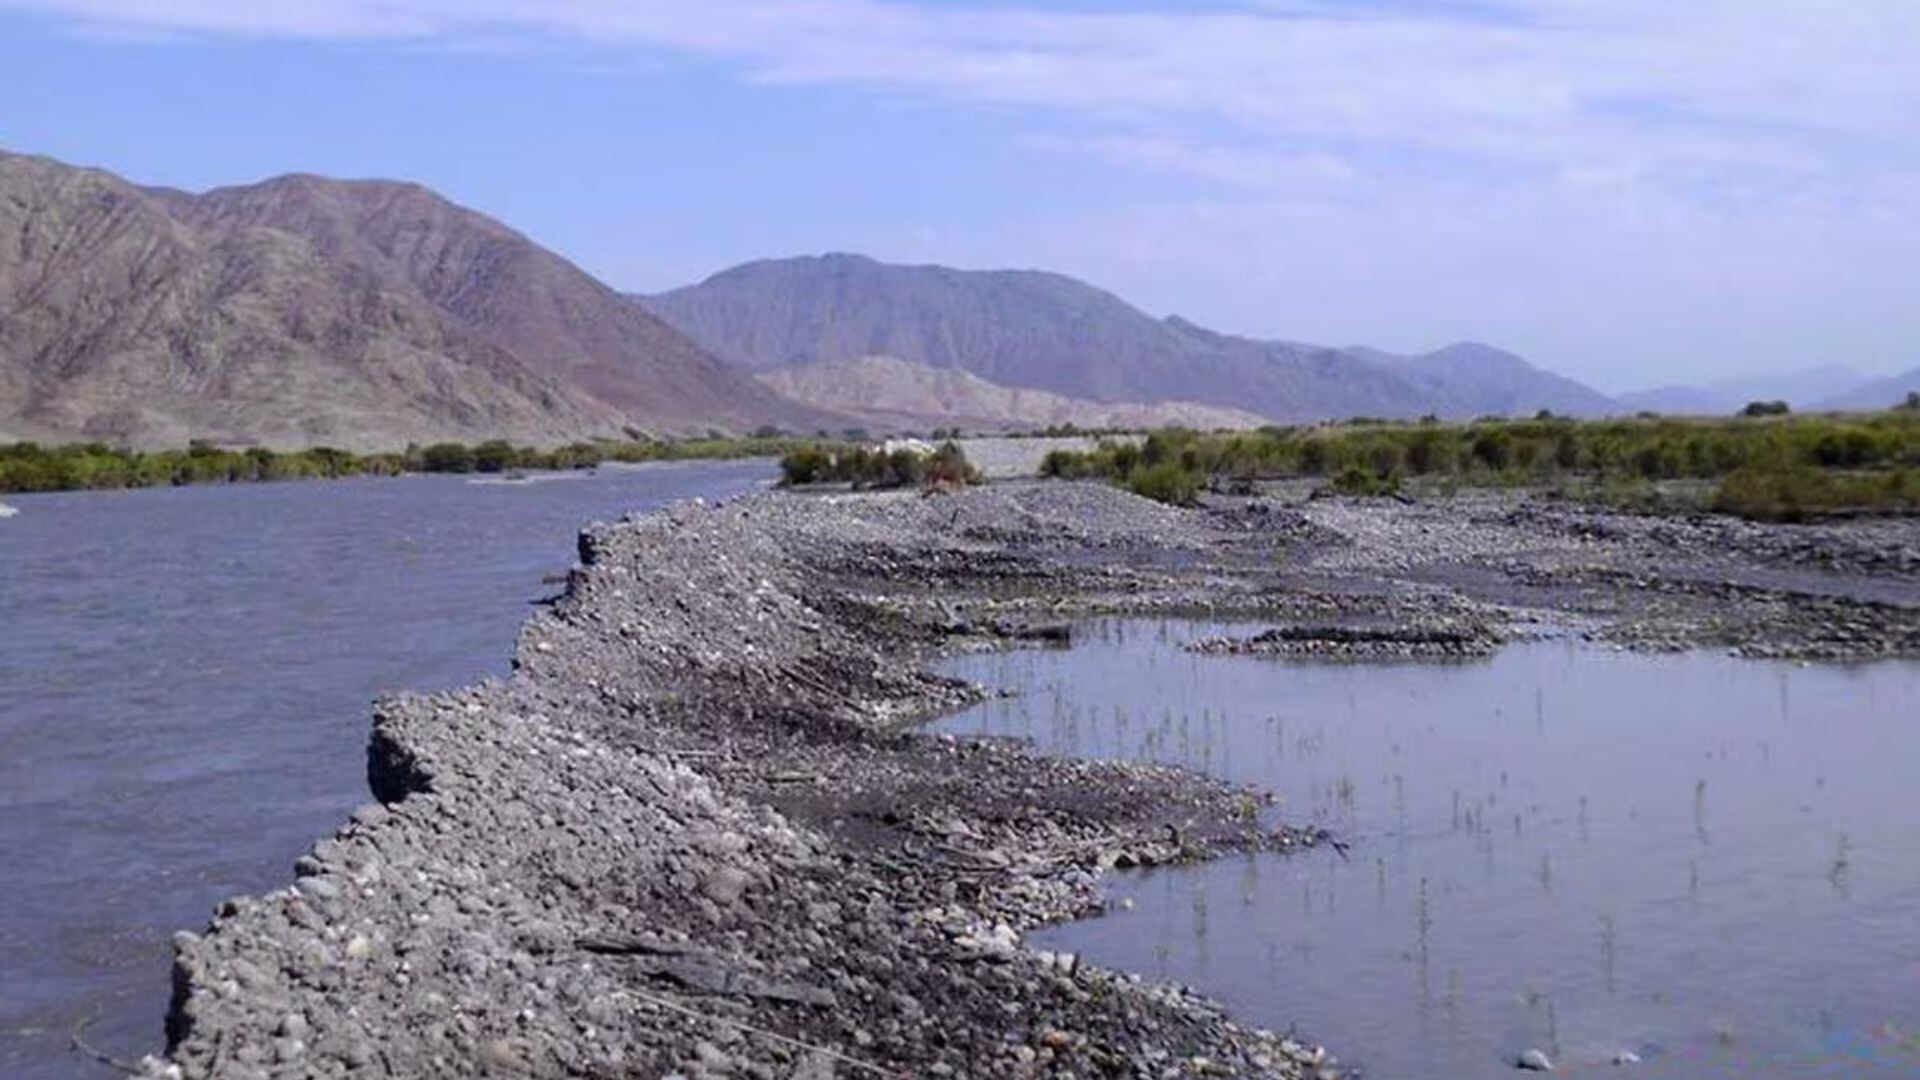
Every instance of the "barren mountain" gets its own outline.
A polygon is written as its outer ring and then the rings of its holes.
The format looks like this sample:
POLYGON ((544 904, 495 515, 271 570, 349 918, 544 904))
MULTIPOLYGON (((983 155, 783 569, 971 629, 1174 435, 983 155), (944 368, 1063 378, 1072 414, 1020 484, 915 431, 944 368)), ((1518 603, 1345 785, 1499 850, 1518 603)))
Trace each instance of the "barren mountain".
POLYGON ((880 355, 969 371, 993 383, 1106 402, 1191 401, 1239 409, 1286 422, 1361 415, 1408 417, 1433 412, 1456 417, 1492 412, 1607 411, 1613 404, 1602 395, 1533 369, 1518 358, 1481 347, 1459 347, 1417 358, 1230 336, 1176 318, 1156 319, 1109 293, 1062 275, 1030 271, 964 271, 935 266, 894 266, 850 254, 751 262, 689 287, 638 300, 725 360, 756 371, 810 361, 845 360, 880 355))
POLYGON ((1920 393, 1920 367, 1903 373, 1866 382, 1811 404, 1813 408, 1828 410, 1877 410, 1890 408, 1903 404, 1909 394, 1920 393))
POLYGON ((1003 387, 964 370, 886 357, 869 357, 852 360, 825 361, 765 371, 760 378, 787 397, 826 410, 853 415, 873 428, 911 430, 956 426, 969 430, 1034 430, 1067 424, 1086 429, 1133 429, 1176 426, 1207 430, 1258 427, 1266 420, 1246 411, 1186 402, 1118 403, 1071 398, 1042 390, 1003 387))
POLYGON ((1526 415, 1545 409, 1564 416, 1598 416, 1620 411, 1619 403, 1585 384, 1538 368, 1513 353, 1475 342, 1462 342, 1423 354, 1400 356, 1362 347, 1348 349, 1349 354, 1372 361, 1406 378, 1426 396, 1432 412, 1443 416, 1526 415))
POLYGON ((136 186, 105 172, 0 152, 0 430, 17 437, 83 437, 172 446, 191 439, 390 449, 414 440, 503 438, 548 443, 581 437, 745 427, 766 423, 812 426, 824 419, 722 365, 686 338, 581 271, 498 222, 409 184, 293 176, 198 195, 136 186))
POLYGON ((1808 408, 1867 387, 1869 377, 1842 365, 1825 365, 1787 373, 1726 379, 1696 385, 1675 384, 1621 394, 1619 400, 1630 409, 1682 415, 1691 414, 1717 415, 1734 413, 1750 402, 1782 400, 1797 408, 1808 408))

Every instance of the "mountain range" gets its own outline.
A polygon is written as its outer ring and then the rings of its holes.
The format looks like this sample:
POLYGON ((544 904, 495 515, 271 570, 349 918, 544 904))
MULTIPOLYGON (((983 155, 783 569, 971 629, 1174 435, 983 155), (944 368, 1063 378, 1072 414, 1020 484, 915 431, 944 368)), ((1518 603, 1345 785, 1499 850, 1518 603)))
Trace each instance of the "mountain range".
POLYGON ((1784 401, 1798 409, 1812 409, 1864 386, 1870 378, 1853 369, 1840 365, 1823 365, 1781 374, 1725 379, 1702 384, 1674 384, 1621 394, 1618 401, 1629 410, 1666 413, 1724 415, 1737 411, 1754 401, 1784 401))
POLYGON ((1043 390, 999 385, 957 367, 943 367, 891 357, 874 356, 847 360, 831 360, 779 367, 761 373, 760 378, 783 395, 819 408, 860 417, 864 422, 884 430, 924 431, 935 428, 1039 430, 1066 425, 1089 430, 1134 430, 1173 426, 1207 430, 1257 428, 1269 420, 1248 411, 1181 401, 1141 402, 1104 402, 1070 397, 1043 390))
POLYGON ((1177 317, 1157 318, 1090 284, 1052 272, 893 265, 848 253, 755 261, 660 295, 624 296, 506 225, 411 183, 294 175, 197 194, 135 184, 103 171, 0 151, 0 439, 92 439, 144 447, 190 441, 389 450, 411 442, 505 438, 534 444, 778 427, 786 430, 1163 426, 1237 427, 1365 416, 1600 415, 1644 409, 1725 414, 1756 398, 1838 407, 1885 407, 1920 387, 1920 371, 1876 383, 1834 367, 1782 379, 1668 387, 1616 400, 1494 347, 1468 342, 1417 355, 1227 335, 1177 317))
POLYGON ((1031 388, 1098 402, 1187 401, 1247 411, 1284 423, 1365 415, 1385 417, 1451 416, 1550 410, 1571 415, 1595 415, 1618 410, 1614 401, 1578 383, 1538 370, 1514 355, 1483 345, 1465 344, 1418 356, 1260 340, 1219 333, 1179 318, 1156 319, 1110 293, 1063 275, 1030 270, 968 271, 936 266, 891 266, 859 255, 837 254, 752 262, 720 273, 700 284, 635 299, 727 362, 759 372, 800 363, 883 356, 967 372, 1001 386, 1031 388))
POLYGON ((178 445, 190 438, 284 446, 396 447, 411 441, 504 437, 533 442, 783 425, 806 428, 839 420, 795 403, 723 364, 636 304, 502 224, 411 184, 291 176, 198 194, 135 185, 106 172, 0 153, 0 436, 89 439, 141 445, 178 445))
POLYGON ((1835 410, 1879 410, 1902 404, 1911 394, 1920 393, 1920 367, 1889 377, 1869 379, 1815 402, 1815 408, 1835 410))

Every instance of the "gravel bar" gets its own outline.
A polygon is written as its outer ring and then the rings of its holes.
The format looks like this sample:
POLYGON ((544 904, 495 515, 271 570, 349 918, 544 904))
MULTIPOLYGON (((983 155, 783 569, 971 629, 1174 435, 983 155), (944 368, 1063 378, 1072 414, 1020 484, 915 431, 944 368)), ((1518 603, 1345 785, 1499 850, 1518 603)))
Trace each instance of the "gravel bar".
POLYGON ((753 496, 719 507, 687 506, 584 533, 566 594, 523 628, 513 676, 453 693, 396 698, 378 706, 368 763, 374 803, 300 861, 291 888, 223 904, 206 933, 178 935, 169 1056, 147 1071, 188 1077, 375 1076, 703 1077, 1336 1075, 1323 1050, 1237 1025, 1196 995, 1022 947, 1021 930, 1100 910, 1097 876, 1105 868, 1197 859, 1225 849, 1308 847, 1322 838, 1268 821, 1267 798, 1171 769, 1041 758, 1006 745, 918 733, 915 722, 978 697, 974 688, 925 673, 921 661, 943 646, 1028 637, 1025 616, 971 617, 1006 596, 1052 594, 1097 571, 1052 571, 1044 557, 1011 551, 1009 529, 1033 544, 1160 543, 1186 516, 1103 488, 1077 486, 943 495, 753 496))
POLYGON ((1195 993, 1025 948, 1020 935, 1038 924, 1099 913, 1104 870, 1199 859, 1228 850, 1307 848, 1329 838, 1275 822, 1270 796, 1165 767, 1042 758, 1012 744, 926 734, 920 722, 978 699, 979 689, 928 673, 928 660, 955 650, 1060 645, 1089 613, 1186 613, 1248 620, 1249 634, 1194 646, 1229 653, 1466 659, 1525 635, 1575 634, 1622 649, 1720 648, 1748 655, 1847 660, 1920 655, 1920 561, 1913 520, 1798 527, 1628 515, 1519 492, 1471 493, 1432 502, 1296 497, 1285 487, 1178 511, 1098 485, 1024 482, 948 494, 754 495, 720 506, 689 505, 586 530, 565 593, 524 626, 512 676, 451 693, 397 697, 378 704, 367 761, 373 802, 299 861, 289 888, 223 904, 205 933, 178 935, 168 1056, 143 1063, 148 1076, 919 1077, 1341 1077, 1343 1068, 1318 1046, 1239 1025, 1195 993))

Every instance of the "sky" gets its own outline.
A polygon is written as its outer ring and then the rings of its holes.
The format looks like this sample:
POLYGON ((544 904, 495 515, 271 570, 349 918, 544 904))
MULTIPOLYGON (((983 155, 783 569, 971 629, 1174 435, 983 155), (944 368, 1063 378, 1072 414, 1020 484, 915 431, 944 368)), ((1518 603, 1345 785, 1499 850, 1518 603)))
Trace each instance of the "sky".
POLYGON ((1147 310, 1246 335, 1416 351, 1467 338, 1499 345, 1609 391, 1837 364, 1877 373, 1920 367, 1920 0, 312 0, 0 0, 0 147, 110 169, 138 182, 200 189, 294 171, 413 179, 514 226, 622 290, 670 289, 750 258, 849 250, 897 261, 1060 270, 1112 290, 1147 310))

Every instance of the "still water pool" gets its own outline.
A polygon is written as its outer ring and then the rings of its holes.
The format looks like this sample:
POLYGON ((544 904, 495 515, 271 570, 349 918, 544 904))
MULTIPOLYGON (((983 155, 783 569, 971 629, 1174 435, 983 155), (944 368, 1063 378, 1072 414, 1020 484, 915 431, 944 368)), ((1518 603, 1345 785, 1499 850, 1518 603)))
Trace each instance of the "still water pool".
POLYGON ((1510 1077, 1519 1051, 1540 1047, 1566 1072, 1684 1080, 1920 1077, 1920 665, 1799 666, 1706 655, 1648 656, 1603 651, 1569 641, 1518 645, 1476 664, 1328 664, 1186 654, 1183 642, 1232 629, 1203 623, 1117 620, 1088 624, 1073 649, 957 658, 949 673, 1019 692, 941 722, 943 731, 1029 738, 1044 753, 1168 761, 1278 791, 1291 821, 1321 823, 1352 844, 1350 851, 1229 857, 1203 866, 1124 874, 1111 880, 1114 914, 1037 934, 1038 947, 1082 952, 1105 965, 1188 982, 1222 1000, 1247 1021, 1320 1039, 1375 1080, 1510 1077))
POLYGON ((768 483, 774 468, 763 461, 611 468, 514 485, 435 477, 8 497, 20 513, 0 522, 0 1075, 12 1080, 113 1074, 68 1052, 68 1031, 85 1018, 99 1046, 127 1058, 161 1048, 172 931, 204 927, 213 904, 230 895, 269 890, 289 880, 292 861, 367 798, 364 753, 372 698, 390 690, 448 688, 506 671, 517 630, 534 601, 558 589, 542 579, 571 565, 580 526, 681 498, 727 498, 768 483))

